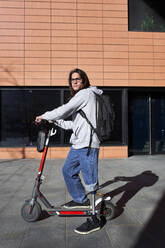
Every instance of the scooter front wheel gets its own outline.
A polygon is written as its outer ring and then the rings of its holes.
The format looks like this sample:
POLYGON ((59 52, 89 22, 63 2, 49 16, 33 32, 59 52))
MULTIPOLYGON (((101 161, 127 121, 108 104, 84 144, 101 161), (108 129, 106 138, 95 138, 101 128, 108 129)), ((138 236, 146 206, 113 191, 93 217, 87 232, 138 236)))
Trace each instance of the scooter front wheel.
POLYGON ((28 222, 33 222, 37 220, 40 216, 42 211, 40 204, 37 202, 35 202, 33 206, 30 205, 30 201, 26 201, 22 207, 21 210, 21 214, 24 220, 28 222))

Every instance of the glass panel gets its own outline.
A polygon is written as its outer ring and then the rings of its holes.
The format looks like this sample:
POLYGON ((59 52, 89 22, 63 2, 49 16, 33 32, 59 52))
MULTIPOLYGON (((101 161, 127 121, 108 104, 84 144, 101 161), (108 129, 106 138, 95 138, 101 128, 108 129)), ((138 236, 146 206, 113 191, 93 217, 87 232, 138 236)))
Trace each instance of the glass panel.
POLYGON ((24 138, 26 135, 26 128, 27 128, 25 120, 26 120, 26 110, 25 112, 26 106, 26 94, 24 91, 18 90, 3 90, 1 91, 0 92, 0 111, 1 115, 0 128, 0 146, 13 146, 11 147, 23 145, 22 144, 24 143, 24 138))
POLYGON ((129 6, 129 31, 144 31, 161 32, 165 32, 165 18, 164 5, 164 1, 162 0, 129 0, 128 4, 129 6))
POLYGON ((105 94, 109 95, 111 101, 114 107, 115 115, 114 129, 112 133, 109 141, 104 142, 104 144, 107 144, 122 143, 122 90, 110 90, 103 88, 102 88, 105 94))
MULTIPOLYGON (((0 109, 1 113, 0 140, 0 146, 12 146, 10 147, 17 146, 27 146, 36 145, 37 133, 37 129, 34 123, 35 117, 43 113, 48 110, 51 110, 56 107, 60 105, 61 103, 60 91, 50 90, 26 90, 15 89, 11 90, 0 90, 0 109)), ((59 144, 61 141, 61 131, 53 138, 52 136, 51 144, 59 144)))
POLYGON ((153 126, 153 137, 154 137, 153 141, 154 153, 164 153, 165 151, 165 96, 160 96, 159 98, 155 98, 153 99, 154 105, 153 109, 154 113, 153 126))
MULTIPOLYGON (((34 121, 36 116, 41 114, 47 111, 50 111, 57 107, 61 105, 61 92, 60 90, 48 89, 44 89, 46 88, 42 89, 29 90, 29 104, 31 105, 29 111, 31 124, 33 120, 34 121)), ((51 137, 50 146, 61 143, 61 132, 60 128, 57 127, 57 133, 56 135, 51 137)), ((32 133, 31 137, 30 135, 31 144, 33 145, 36 140, 37 132, 37 131, 33 124, 31 127, 32 133)))
POLYGON ((149 154, 150 149, 149 134, 149 100, 148 96, 142 95, 138 96, 135 94, 131 94, 129 97, 129 126, 128 130, 129 134, 129 153, 132 154, 149 154))
MULTIPOLYGON (((64 132, 63 136, 64 134, 64 144, 69 144, 69 142, 72 132, 72 130, 65 130, 62 132, 64 132)), ((67 103, 69 100, 70 93, 69 90, 64 90, 64 103, 67 103)), ((70 120, 73 118, 71 117, 70 117, 65 120, 70 120)))
MULTIPOLYGON (((36 126, 34 122, 36 116, 53 109, 68 101, 69 94, 69 90, 65 88, 48 88, 43 87, 38 88, 30 88, 26 89, 14 88, 0 89, 0 111, 1 115, 0 130, 0 147, 13 147, 36 146, 37 134, 37 130, 36 126)), ((105 143, 106 145, 111 144, 122 144, 122 90, 111 90, 107 88, 104 88, 105 93, 109 95, 114 106, 116 117, 115 121, 114 130, 110 139, 110 140, 105 143)), ((61 129, 57 127, 57 135, 53 136, 50 143, 51 146, 65 146, 69 144, 70 134, 71 136, 71 131, 61 129)))

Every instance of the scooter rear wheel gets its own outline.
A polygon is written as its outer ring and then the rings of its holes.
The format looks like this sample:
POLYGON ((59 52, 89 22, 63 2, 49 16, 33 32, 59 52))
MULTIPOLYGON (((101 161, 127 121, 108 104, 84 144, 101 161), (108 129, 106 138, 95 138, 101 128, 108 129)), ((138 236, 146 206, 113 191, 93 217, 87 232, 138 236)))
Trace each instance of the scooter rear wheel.
POLYGON ((101 211, 100 209, 100 214, 106 218, 106 220, 110 220, 114 218, 115 214, 115 207, 111 201, 107 200, 106 200, 102 202, 101 211))
POLYGON ((33 222, 37 220, 40 216, 42 211, 40 204, 37 202, 35 202, 33 206, 30 205, 30 201, 26 201, 22 207, 21 210, 21 214, 24 220, 28 222, 33 222))

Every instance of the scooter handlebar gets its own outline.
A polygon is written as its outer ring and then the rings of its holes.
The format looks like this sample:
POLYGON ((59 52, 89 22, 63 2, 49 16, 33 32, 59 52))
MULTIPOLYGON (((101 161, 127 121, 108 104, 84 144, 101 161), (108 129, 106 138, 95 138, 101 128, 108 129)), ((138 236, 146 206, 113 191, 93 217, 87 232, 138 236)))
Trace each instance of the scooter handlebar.
POLYGON ((49 121, 42 119, 44 120, 42 120, 38 123, 36 124, 39 130, 40 128, 41 130, 44 129, 48 129, 46 130, 52 129, 55 125, 53 122, 49 121))

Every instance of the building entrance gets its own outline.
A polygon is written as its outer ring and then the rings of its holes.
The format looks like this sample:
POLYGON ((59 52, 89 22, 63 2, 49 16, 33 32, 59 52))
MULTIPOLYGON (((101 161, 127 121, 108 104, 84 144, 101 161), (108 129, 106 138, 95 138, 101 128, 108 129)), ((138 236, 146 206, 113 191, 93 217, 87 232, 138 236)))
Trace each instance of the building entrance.
POLYGON ((165 92, 141 92, 138 91, 134 92, 129 92, 128 105, 128 145, 129 155, 138 154, 158 154, 165 153, 165 92))

